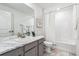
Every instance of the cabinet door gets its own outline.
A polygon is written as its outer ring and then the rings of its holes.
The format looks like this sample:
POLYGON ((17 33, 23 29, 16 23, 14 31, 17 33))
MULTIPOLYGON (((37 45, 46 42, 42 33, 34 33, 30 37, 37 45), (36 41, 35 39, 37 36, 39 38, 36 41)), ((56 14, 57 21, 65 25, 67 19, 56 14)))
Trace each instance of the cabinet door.
POLYGON ((45 49, 44 48, 44 43, 40 43, 42 44, 39 44, 39 56, 43 56, 44 54, 45 49))
POLYGON ((5 53, 2 55, 0 56, 23 56, 23 48, 19 48, 5 53))
POLYGON ((34 42, 33 42, 29 44, 27 44, 24 46, 25 52, 34 47, 37 46, 37 41, 36 41, 34 42))
POLYGON ((37 56, 37 47, 34 47, 34 48, 25 53, 25 56, 37 56))

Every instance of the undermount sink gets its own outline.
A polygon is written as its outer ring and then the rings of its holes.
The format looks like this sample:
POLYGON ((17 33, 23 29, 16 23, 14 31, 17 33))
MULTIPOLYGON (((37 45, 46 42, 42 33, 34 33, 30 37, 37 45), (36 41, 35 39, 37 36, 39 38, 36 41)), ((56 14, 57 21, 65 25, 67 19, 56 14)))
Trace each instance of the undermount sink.
POLYGON ((25 38, 21 38, 13 39, 17 42, 22 43, 26 43, 32 41, 34 39, 31 37, 27 37, 25 38))
POLYGON ((20 43, 27 42, 29 40, 26 38, 17 38, 19 39, 14 39, 15 41, 20 43))

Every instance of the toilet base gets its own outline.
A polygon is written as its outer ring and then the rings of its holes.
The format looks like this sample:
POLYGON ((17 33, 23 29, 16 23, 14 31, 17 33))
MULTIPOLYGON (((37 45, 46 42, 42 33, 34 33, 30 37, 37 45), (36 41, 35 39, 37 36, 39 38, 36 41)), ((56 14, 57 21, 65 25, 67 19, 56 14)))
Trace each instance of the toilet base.
POLYGON ((46 48, 46 53, 50 53, 54 51, 52 50, 55 50, 55 48, 53 48, 49 47, 51 48, 46 48))
POLYGON ((46 53, 51 53, 51 48, 46 48, 46 53))

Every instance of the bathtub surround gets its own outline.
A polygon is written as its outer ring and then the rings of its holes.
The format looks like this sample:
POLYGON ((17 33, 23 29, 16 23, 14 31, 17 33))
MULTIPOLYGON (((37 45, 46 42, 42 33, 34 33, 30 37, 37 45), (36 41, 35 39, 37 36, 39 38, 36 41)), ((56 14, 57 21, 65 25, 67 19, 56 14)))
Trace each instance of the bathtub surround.
POLYGON ((77 56, 75 54, 69 53, 69 52, 58 49, 55 49, 54 51, 53 49, 51 53, 45 53, 44 56, 77 56))

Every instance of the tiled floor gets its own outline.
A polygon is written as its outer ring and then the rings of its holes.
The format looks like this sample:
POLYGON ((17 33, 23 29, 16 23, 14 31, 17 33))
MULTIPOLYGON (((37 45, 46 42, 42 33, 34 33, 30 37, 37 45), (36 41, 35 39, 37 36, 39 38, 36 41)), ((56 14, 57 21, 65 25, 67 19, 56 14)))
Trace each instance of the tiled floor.
POLYGON ((57 50, 54 50, 50 53, 45 53, 44 56, 74 56, 76 55, 65 51, 64 51, 56 49, 57 50))

